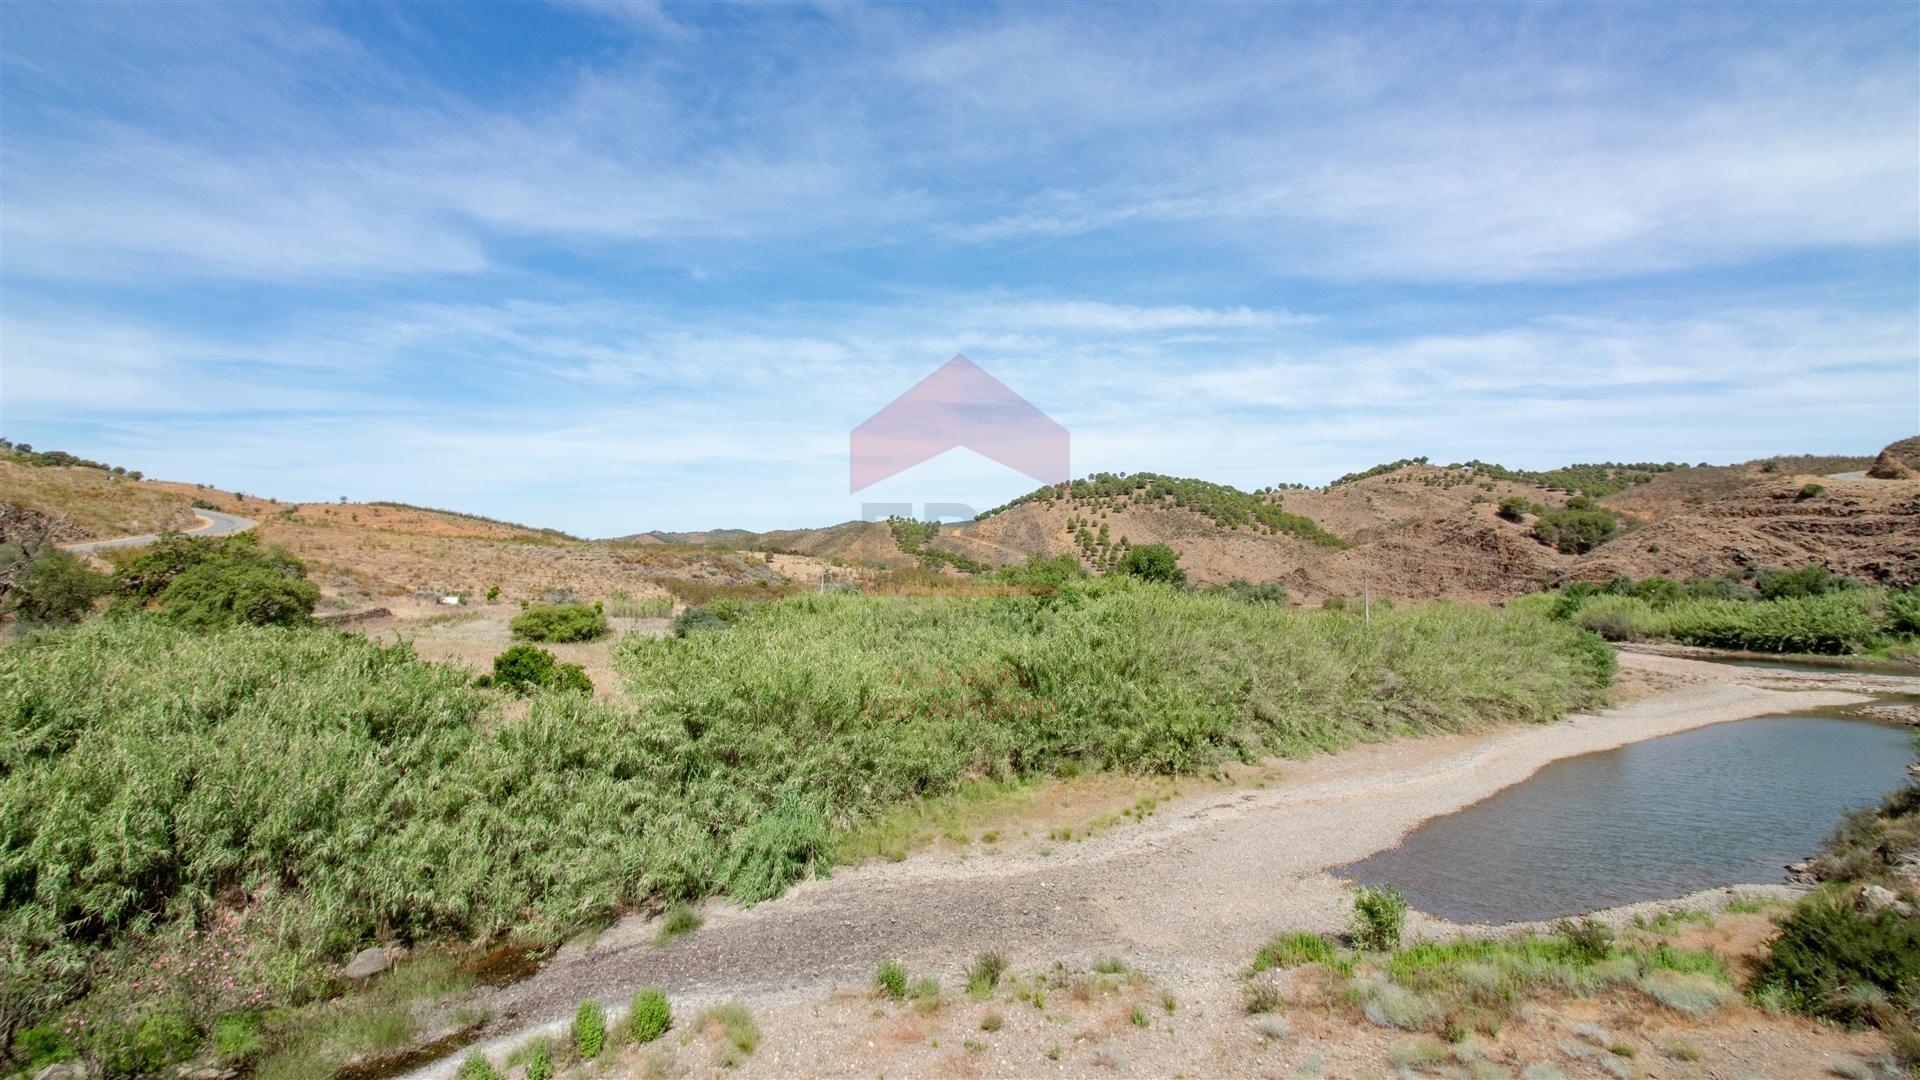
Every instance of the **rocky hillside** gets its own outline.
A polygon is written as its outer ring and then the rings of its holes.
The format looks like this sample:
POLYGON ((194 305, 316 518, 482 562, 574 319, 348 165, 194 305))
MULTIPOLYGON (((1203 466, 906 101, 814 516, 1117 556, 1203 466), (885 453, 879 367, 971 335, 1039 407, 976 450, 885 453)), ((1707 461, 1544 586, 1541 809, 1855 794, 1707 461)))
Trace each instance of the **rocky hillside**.
POLYGON ((1315 489, 1285 487, 1249 492, 1203 481, 1152 474, 1100 474, 1061 488, 1042 488, 967 524, 917 530, 858 520, 818 529, 638 534, 604 542, 455 512, 384 503, 292 504, 195 485, 144 481, 85 466, 30 466, 0 459, 0 501, 57 519, 66 537, 107 536, 191 525, 193 502, 256 519, 263 538, 308 559, 331 596, 350 602, 406 593, 483 593, 497 584, 509 597, 536 596, 557 587, 597 596, 618 590, 638 596, 680 583, 779 586, 820 581, 822 573, 928 566, 949 575, 1025 561, 1032 556, 1073 556, 1092 573, 1108 572, 1133 546, 1170 544, 1195 584, 1279 581, 1302 603, 1371 594, 1401 600, 1444 598, 1493 602, 1572 578, 1716 576, 1820 562, 1845 575, 1887 585, 1920 582, 1920 472, 1904 464, 1920 452, 1918 437, 1873 456, 1779 458, 1728 466, 1657 464, 1575 466, 1527 473, 1482 462, 1440 467, 1419 459, 1390 463, 1315 489), (1610 515, 1618 531, 1599 546, 1542 543, 1535 535, 1544 518, 1576 513, 1610 515))
MULTIPOLYGON (((1090 572, 1105 572, 1132 546, 1159 542, 1176 548, 1191 581, 1204 586, 1240 579, 1283 582, 1297 599, 1312 604, 1333 596, 1496 601, 1572 578, 1721 575, 1821 562, 1841 573, 1879 583, 1920 582, 1920 480, 1838 479, 1831 474, 1864 471, 1874 457, 1787 456, 1727 466, 1658 463, 1576 466, 1529 473, 1482 462, 1442 467, 1417 459, 1379 466, 1322 488, 1280 488, 1254 492, 1156 474, 1096 475, 1063 488, 1043 488, 966 524, 942 527, 924 547, 953 555, 939 569, 955 575, 954 564, 996 567, 1040 556, 1074 555, 1090 572), (1541 513, 1565 510, 1570 502, 1610 513, 1618 531, 1591 550, 1548 545, 1535 537, 1541 513), (1501 514, 1501 503, 1524 502, 1523 512, 1501 514)), ((717 542, 758 550, 797 551, 850 564, 897 568, 917 563, 886 523, 849 522, 823 529, 756 533, 653 534, 629 538, 637 542, 717 542)))

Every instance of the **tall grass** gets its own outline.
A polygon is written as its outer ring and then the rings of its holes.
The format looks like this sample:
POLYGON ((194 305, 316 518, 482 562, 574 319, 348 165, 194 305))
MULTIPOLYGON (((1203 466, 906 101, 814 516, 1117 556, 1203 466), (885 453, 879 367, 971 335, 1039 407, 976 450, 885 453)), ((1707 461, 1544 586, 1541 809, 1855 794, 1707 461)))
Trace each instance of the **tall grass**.
POLYGON ((1126 583, 1065 589, 1052 599, 802 597, 753 609, 725 632, 620 644, 631 702, 537 692, 524 710, 409 651, 318 628, 235 627, 197 636, 145 617, 97 621, 0 649, 0 928, 8 943, 0 991, 17 1021, 59 1004, 89 956, 236 903, 257 908, 288 950, 335 958, 374 939, 423 940, 515 928, 550 935, 640 902, 721 893, 762 900, 829 862, 833 837, 910 798, 952 791, 969 778, 1026 776, 1087 767, 1178 772, 1269 752, 1298 754, 1402 735, 1552 719, 1595 698, 1612 658, 1592 637, 1538 616, 1441 605, 1398 610, 1368 623, 1126 583))
POLYGON ((1785 653, 1840 654, 1871 649, 1893 630, 1885 615, 1887 592, 1876 589, 1852 589, 1813 596, 1757 601, 1722 599, 1680 599, 1663 606, 1640 597, 1599 594, 1580 600, 1570 615, 1574 624, 1613 640, 1660 640, 1707 647, 1785 653))

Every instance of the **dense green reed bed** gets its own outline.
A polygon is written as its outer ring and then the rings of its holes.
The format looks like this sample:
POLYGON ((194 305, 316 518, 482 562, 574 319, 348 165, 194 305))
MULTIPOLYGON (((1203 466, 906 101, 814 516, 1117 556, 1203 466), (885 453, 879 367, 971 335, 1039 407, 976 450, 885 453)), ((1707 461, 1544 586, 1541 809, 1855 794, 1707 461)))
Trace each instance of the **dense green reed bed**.
MULTIPOLYGON (((1853 587, 1813 595, 1766 598, 1685 597, 1653 591, 1651 595, 1622 595, 1609 592, 1561 592, 1537 594, 1515 601, 1511 606, 1553 615, 1617 641, 1665 641, 1712 648, 1787 653, 1839 654, 1880 651, 1891 647, 1911 650, 1920 632, 1920 587, 1905 590, 1853 587)), ((1670 586, 1675 583, 1649 580, 1670 586)))
MULTIPOLYGON (((291 993, 299 967, 379 939, 464 939, 506 929, 548 936, 630 906, 723 892, 751 901, 775 896, 799 876, 825 869, 835 836, 906 800, 951 791, 966 780, 1089 769, 1183 771, 1268 753, 1308 753, 1360 741, 1554 718, 1595 700, 1611 674, 1612 654, 1591 635, 1535 615, 1439 605, 1395 611, 1370 622, 1117 582, 1065 590, 1052 598, 887 599, 809 596, 758 607, 724 630, 618 646, 629 689, 624 701, 539 692, 523 705, 408 651, 321 629, 241 628, 196 634, 144 617, 104 619, 0 648, 0 932, 6 940, 0 1023, 28 1024, 86 988, 118 979, 113 959, 207 923, 216 911, 248 911, 248 951, 237 982, 255 997, 291 993)), ((187 1011, 203 1029, 234 1003, 219 986, 187 1011)))

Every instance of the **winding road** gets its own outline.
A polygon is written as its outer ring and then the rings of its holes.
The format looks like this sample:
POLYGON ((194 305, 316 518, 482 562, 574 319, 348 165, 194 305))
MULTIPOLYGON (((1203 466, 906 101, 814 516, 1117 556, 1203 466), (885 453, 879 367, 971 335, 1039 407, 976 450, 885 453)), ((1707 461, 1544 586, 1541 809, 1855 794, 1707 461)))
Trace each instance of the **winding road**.
MULTIPOLYGON (((184 531, 182 535, 198 537, 214 537, 234 534, 251 529, 257 524, 254 520, 217 511, 196 509, 194 514, 207 523, 197 528, 184 531)), ((78 554, 94 554, 107 549, 143 546, 159 539, 159 533, 59 545, 64 550, 78 554)))

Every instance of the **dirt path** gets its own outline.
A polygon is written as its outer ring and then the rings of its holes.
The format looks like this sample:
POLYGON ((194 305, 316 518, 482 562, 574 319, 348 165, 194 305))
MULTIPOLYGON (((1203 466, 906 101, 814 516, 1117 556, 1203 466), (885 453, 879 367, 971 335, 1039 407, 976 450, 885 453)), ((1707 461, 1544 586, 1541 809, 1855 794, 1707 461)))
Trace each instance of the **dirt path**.
MULTIPOLYGON (((836 988, 863 986, 880 960, 893 956, 952 985, 977 951, 998 949, 1018 967, 1115 955, 1178 995, 1217 995, 1268 936, 1281 929, 1340 931, 1349 911, 1345 888, 1327 870, 1393 845, 1422 821, 1469 804, 1522 780, 1550 761, 1712 724, 1790 710, 1858 703, 1868 699, 1836 679, 1818 689, 1790 690, 1779 672, 1764 673, 1666 656, 1625 654, 1623 672, 1662 691, 1616 708, 1549 726, 1367 746, 1291 765, 1264 790, 1223 792, 1178 803, 1143 823, 1079 844, 1025 842, 994 853, 934 854, 840 870, 830 879, 803 883, 781 900, 742 910, 721 902, 707 905, 705 928, 667 948, 651 945, 653 927, 637 917, 615 925, 587 948, 566 950, 535 977, 492 996, 489 1051, 501 1051, 532 1031, 562 1021, 583 998, 620 1002, 640 986, 659 986, 690 1005, 725 998, 746 999, 758 1011, 832 999, 836 988)), ((1409 932, 1430 933, 1448 925, 1413 912, 1409 932)), ((451 1062, 418 1075, 451 1075, 451 1062)), ((779 1068, 763 1055, 754 1069, 779 1068)))

